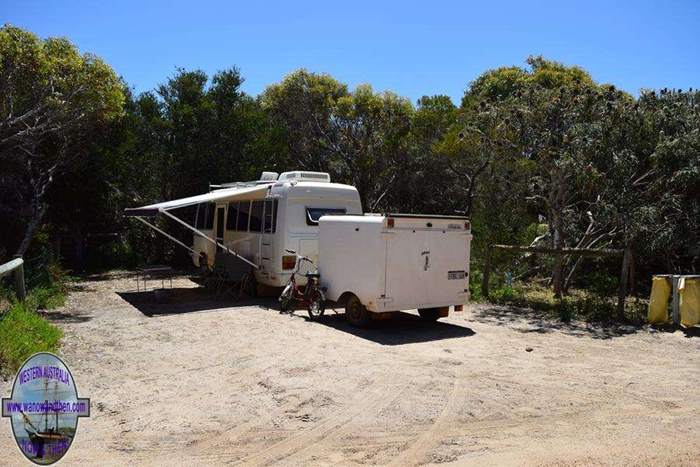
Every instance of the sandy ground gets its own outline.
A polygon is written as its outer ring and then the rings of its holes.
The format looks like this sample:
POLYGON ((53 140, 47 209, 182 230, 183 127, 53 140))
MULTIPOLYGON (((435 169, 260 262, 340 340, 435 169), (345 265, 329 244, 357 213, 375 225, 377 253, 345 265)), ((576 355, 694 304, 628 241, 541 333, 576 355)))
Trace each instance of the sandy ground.
MULTIPOLYGON (((65 332, 62 354, 72 371, 82 397, 92 398, 92 417, 80 421, 76 438, 62 465, 189 465, 220 464, 351 465, 355 464, 564 465, 700 465, 700 337, 636 328, 608 329, 544 321, 520 311, 477 305, 434 324, 426 324, 407 312, 365 330, 354 329, 332 312, 319 323, 308 322, 300 310, 295 316, 279 315, 273 299, 247 303, 213 298, 186 278, 175 280, 175 289, 155 302, 153 294, 135 294, 133 277, 115 275, 81 283, 64 308, 50 316, 65 332)), ((0 464, 26 465, 13 439, 7 418, 0 429, 0 464)), ((0 394, 9 396, 11 381, 0 382, 0 394)))

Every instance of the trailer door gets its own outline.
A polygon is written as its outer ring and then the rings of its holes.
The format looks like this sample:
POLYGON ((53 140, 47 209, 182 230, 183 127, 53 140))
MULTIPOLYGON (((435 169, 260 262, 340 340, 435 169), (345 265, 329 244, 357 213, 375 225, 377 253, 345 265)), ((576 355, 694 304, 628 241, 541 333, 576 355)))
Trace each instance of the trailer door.
POLYGON ((462 298, 466 301, 466 292, 468 288, 469 260, 469 245, 470 237, 469 233, 463 230, 452 231, 435 229, 426 232, 426 251, 429 251, 429 274, 425 275, 428 302, 434 304, 459 302, 462 298))
POLYGON ((387 244, 385 267, 385 295, 387 308, 396 308, 407 304, 411 306, 426 303, 426 283, 424 279, 428 269, 426 269, 425 231, 417 230, 401 230, 397 229, 385 235, 387 244))

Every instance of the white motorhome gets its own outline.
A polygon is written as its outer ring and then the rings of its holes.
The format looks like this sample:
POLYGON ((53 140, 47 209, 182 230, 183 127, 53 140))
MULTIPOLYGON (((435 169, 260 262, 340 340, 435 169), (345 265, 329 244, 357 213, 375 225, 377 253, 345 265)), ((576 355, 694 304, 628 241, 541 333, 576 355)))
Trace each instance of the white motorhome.
MULTIPOLYGON (((318 222, 321 216, 331 214, 362 214, 362 207, 356 187, 331 182, 328 173, 295 171, 279 174, 265 171, 258 181, 218 185, 210 193, 126 210, 126 215, 135 217, 189 250, 194 266, 223 267, 232 279, 236 279, 252 269, 259 284, 280 288, 286 284, 295 265, 296 257, 285 252, 288 248, 317 262, 319 253, 318 246, 319 229, 318 222), (194 232, 193 245, 186 245, 154 226, 146 219, 162 213, 194 232), (196 205, 195 225, 189 225, 170 211, 196 205)), ((306 281, 302 272, 299 279, 302 284, 306 281)))
MULTIPOLYGON (((297 255, 308 257, 319 267, 321 284, 327 289, 327 298, 346 307, 346 316, 352 324, 363 325, 369 320, 370 315, 417 308, 423 318, 431 320, 446 316, 450 309, 460 310, 468 299, 469 263, 471 232, 469 220, 463 217, 404 214, 372 215, 363 213, 357 188, 332 182, 327 173, 296 171, 282 173, 264 172, 260 180, 215 186, 210 193, 126 210, 126 215, 134 217, 189 250, 194 264, 208 269, 219 268, 232 280, 239 280, 252 271, 258 284, 274 287, 286 285, 296 265, 297 255), (162 214, 194 232, 193 245, 187 245, 150 222, 149 218, 162 214), (195 224, 190 225, 171 211, 186 207, 196 207, 195 224)), ((301 270, 297 281, 305 285, 305 270, 301 270)))

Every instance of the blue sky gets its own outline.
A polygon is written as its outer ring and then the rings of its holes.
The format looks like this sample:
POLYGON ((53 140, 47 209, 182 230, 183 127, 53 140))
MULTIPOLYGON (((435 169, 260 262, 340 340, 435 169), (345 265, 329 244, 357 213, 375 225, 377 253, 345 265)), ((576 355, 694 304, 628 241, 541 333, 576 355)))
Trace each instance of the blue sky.
POLYGON ((377 90, 390 89, 414 101, 422 95, 447 94, 457 103, 470 82, 487 69, 505 65, 522 65, 529 54, 539 54, 569 64, 577 64, 588 70, 597 81, 611 83, 636 95, 640 88, 681 87, 700 87, 700 1, 638 2, 613 1, 559 2, 524 1, 432 2, 277 2, 107 1, 0 1, 0 20, 31 30, 42 37, 67 36, 83 50, 102 56, 137 92, 152 89, 181 67, 213 72, 236 64, 245 78, 244 90, 254 95, 299 67, 328 73, 353 87, 366 81, 377 90))

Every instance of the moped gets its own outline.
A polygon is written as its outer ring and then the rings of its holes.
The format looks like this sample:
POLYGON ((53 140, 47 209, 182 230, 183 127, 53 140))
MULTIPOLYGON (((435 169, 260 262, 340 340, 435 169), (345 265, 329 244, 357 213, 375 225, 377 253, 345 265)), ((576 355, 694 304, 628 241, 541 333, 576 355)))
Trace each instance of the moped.
POLYGON ((316 320, 324 314, 325 308, 325 296, 320 284, 320 274, 316 271, 306 273, 307 283, 303 289, 297 285, 296 278, 302 263, 307 262, 315 266, 312 260, 307 257, 299 255, 293 250, 286 249, 286 252, 296 256, 295 266, 288 283, 283 290, 279 298, 280 308, 280 312, 293 312, 294 305, 298 303, 307 308, 310 320, 316 320))

